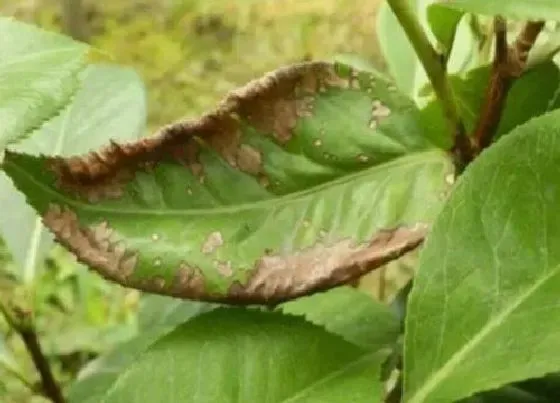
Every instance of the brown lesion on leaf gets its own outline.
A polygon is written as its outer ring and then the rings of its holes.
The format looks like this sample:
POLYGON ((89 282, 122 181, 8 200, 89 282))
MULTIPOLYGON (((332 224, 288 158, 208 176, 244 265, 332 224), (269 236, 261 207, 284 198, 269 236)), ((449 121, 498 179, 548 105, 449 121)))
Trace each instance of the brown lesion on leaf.
MULTIPOLYGON (((257 157, 253 152, 250 156, 241 139, 243 125, 249 125, 262 134, 272 136, 279 144, 284 144, 292 138, 298 119, 313 116, 313 108, 317 94, 329 88, 348 88, 356 80, 341 78, 335 71, 333 64, 325 62, 310 62, 293 65, 276 70, 229 93, 215 110, 195 120, 181 121, 165 126, 153 135, 134 142, 119 144, 112 142, 102 150, 85 155, 67 158, 55 157, 47 158, 47 168, 55 173, 58 187, 65 191, 79 196, 93 202, 106 198, 118 198, 123 194, 125 185, 132 180, 138 171, 149 171, 162 162, 177 163, 187 166, 195 176, 202 180, 205 176, 198 156, 204 146, 214 150, 231 165, 251 174, 257 171, 256 166, 257 157)), ((260 169, 258 175, 263 176, 260 169)))
POLYGON ((372 103, 372 110, 370 122, 369 127, 373 129, 377 128, 383 120, 390 116, 391 110, 379 100, 374 100, 372 103))
POLYGON ((218 231, 216 231, 209 234, 202 245, 201 249, 202 253, 207 254, 212 254, 220 247, 224 244, 222 233, 218 231))
POLYGON ((263 157, 261 151, 249 145, 245 144, 241 144, 237 149, 237 152, 235 160, 237 167, 244 172, 251 174, 256 176, 263 173, 263 157))
POLYGON ((330 244, 319 244, 291 255, 265 255, 257 262, 251 276, 245 284, 237 282, 230 287, 229 298, 233 301, 241 301, 245 303, 277 303, 297 297, 328 289, 351 281, 413 250, 422 243, 428 230, 428 225, 418 224, 410 227, 402 227, 379 231, 371 241, 359 244, 349 239, 330 244))
MULTIPOLYGON (((187 299, 234 304, 275 304, 301 296, 307 295, 347 283, 403 255, 419 246, 423 241, 428 229, 427 225, 404 226, 378 232, 371 241, 357 244, 349 239, 327 244, 321 241, 312 247, 292 254, 274 254, 269 250, 257 261, 247 280, 243 282, 235 281, 226 293, 210 291, 201 270, 184 261, 173 270, 174 275, 170 281, 163 274, 145 278, 134 274, 139 258, 138 252, 127 248, 124 242, 113 238, 113 231, 105 221, 91 227, 81 227, 76 215, 71 209, 51 204, 43 218, 45 225, 53 231, 57 241, 75 254, 79 261, 89 266, 105 278, 121 285, 143 291, 187 299)), ((231 278, 235 272, 232 262, 215 260, 215 268, 222 277, 231 278)), ((212 233, 207 239, 207 251, 211 252, 222 243, 221 234, 212 233)))
POLYGON ((137 252, 128 250, 122 241, 112 239, 113 231, 105 221, 90 228, 82 228, 74 211, 54 204, 49 206, 43 217, 43 223, 56 235, 56 240, 75 254, 79 261, 96 268, 104 277, 122 284, 133 274, 138 258, 137 252))

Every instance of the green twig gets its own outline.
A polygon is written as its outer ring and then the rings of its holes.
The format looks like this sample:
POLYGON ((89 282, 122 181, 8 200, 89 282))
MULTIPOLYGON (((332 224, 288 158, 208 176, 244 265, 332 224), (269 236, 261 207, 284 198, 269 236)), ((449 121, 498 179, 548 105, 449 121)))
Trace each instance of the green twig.
POLYGON ((471 143, 466 134, 464 126, 460 118, 457 105, 448 79, 444 59, 432 46, 416 15, 410 5, 409 0, 387 0, 389 6, 399 22, 413 47, 429 79, 439 100, 450 129, 454 136, 454 144, 453 151, 456 158, 456 165, 460 170, 473 159, 473 151, 471 143))

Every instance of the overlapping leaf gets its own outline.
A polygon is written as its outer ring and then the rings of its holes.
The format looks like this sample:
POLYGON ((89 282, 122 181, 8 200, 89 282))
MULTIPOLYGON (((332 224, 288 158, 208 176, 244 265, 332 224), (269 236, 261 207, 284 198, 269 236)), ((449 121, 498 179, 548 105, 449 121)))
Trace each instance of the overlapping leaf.
POLYGON ((230 94, 215 111, 194 122, 180 122, 162 129, 158 134, 135 143, 114 145, 100 152, 67 159, 37 157, 19 153, 8 152, 3 167, 34 208, 39 211, 60 242, 104 276, 130 287, 186 298, 234 302, 277 302, 344 282, 417 246, 444 198, 451 167, 448 156, 425 140, 418 110, 386 80, 371 73, 360 73, 344 66, 318 62, 283 68, 230 94))
POLYGON ((191 402, 231 402, 238 401, 271 403, 276 402, 366 402, 379 401, 383 392, 380 376, 380 364, 387 354, 362 349, 300 318, 276 313, 236 309, 219 309, 209 313, 201 315, 178 328, 153 344, 122 372, 110 387, 102 390, 91 383, 94 398, 95 402, 168 402, 172 401, 191 402))
POLYGON ((493 389, 505 384, 546 374, 560 369, 558 327, 553 318, 560 314, 557 296, 560 290, 560 219, 557 210, 560 199, 560 148, 559 111, 554 111, 519 126, 480 156, 466 171, 436 222, 421 255, 420 264, 408 308, 405 349, 405 401, 413 403, 457 400, 479 391, 493 389))
MULTIPOLYGON (((399 328, 397 320, 386 305, 381 304, 359 290, 348 287, 340 287, 329 291, 282 304, 278 309, 291 315, 303 316, 309 321, 367 351, 385 356, 397 337, 399 328)), ((151 346, 182 323, 184 328, 188 328, 187 322, 201 314, 217 308, 217 305, 190 301, 183 301, 155 295, 146 295, 140 310, 140 334, 132 340, 120 346, 87 366, 82 372, 79 380, 71 388, 69 397, 71 402, 98 402, 108 389, 118 381, 121 374, 133 366, 151 346)), ((255 342, 260 343, 259 337, 275 338, 277 334, 271 333, 266 336, 264 334, 255 335, 255 342)), ((259 377, 254 382, 268 382, 265 378, 259 377)), ((236 315, 237 310, 231 310, 232 315, 236 315)), ((211 335, 207 341, 212 341, 211 335)))
POLYGON ((78 83, 77 75, 85 66, 89 49, 87 45, 76 42, 64 36, 43 31, 35 27, 18 22, 10 18, 0 17, 0 122, 0 150, 4 149, 6 145, 28 134, 48 119, 53 116, 67 104, 77 88, 78 83))
MULTIPOLYGON (((496 139, 509 132, 516 127, 534 117, 560 107, 560 71, 555 63, 549 61, 538 65, 529 70, 514 82, 508 94, 501 119, 496 131, 496 139)), ((461 116, 468 133, 472 133, 476 126, 478 118, 482 108, 491 70, 489 66, 484 66, 470 71, 465 77, 454 75, 450 76, 450 80, 461 116)), ((430 127, 429 133, 433 134, 432 140, 446 148, 451 146, 452 140, 440 107, 437 101, 433 101, 422 110, 426 125, 430 127)))
POLYGON ((560 21, 560 9, 557 0, 509 0, 505 1, 501 0, 440 0, 437 6, 452 8, 466 12, 489 15, 500 15, 506 17, 523 20, 529 19, 538 20, 551 20, 560 21))
MULTIPOLYGON (((463 12, 433 6, 434 0, 407 0, 427 32, 432 31, 448 62, 448 71, 453 72, 464 71, 467 67, 476 65, 477 59, 474 52, 476 44, 474 37, 469 27, 459 25, 463 12), (453 53, 451 48, 454 42, 456 42, 453 53)), ((411 44, 387 2, 382 2, 379 9, 376 25, 377 34, 380 48, 387 64, 390 73, 395 80, 400 90, 412 97, 417 99, 420 89, 429 82, 411 44)))
MULTIPOLYGON (((68 156, 91 151, 105 144, 111 138, 121 140, 138 139, 143 132, 146 114, 146 104, 143 86, 137 75, 131 70, 105 65, 92 65, 80 74, 80 84, 76 93, 66 107, 54 118, 45 123, 27 138, 16 145, 15 150, 36 155, 68 156)), ((52 244, 50 234, 44 229, 40 219, 32 208, 26 204, 25 199, 21 193, 15 189, 9 178, 0 172, 0 209, 3 213, 0 217, 0 231, 15 259, 21 268, 21 278, 27 282, 34 278, 35 269, 52 244)), ((0 87, 0 96, 5 95, 0 87)))
POLYGON ((397 316, 392 313, 387 305, 377 301, 359 290, 346 286, 336 288, 326 292, 288 302, 281 306, 282 312, 297 315, 301 315, 313 323, 324 326, 330 332, 341 336, 345 339, 361 347, 376 351, 385 346, 392 345, 398 336, 400 328, 397 316))

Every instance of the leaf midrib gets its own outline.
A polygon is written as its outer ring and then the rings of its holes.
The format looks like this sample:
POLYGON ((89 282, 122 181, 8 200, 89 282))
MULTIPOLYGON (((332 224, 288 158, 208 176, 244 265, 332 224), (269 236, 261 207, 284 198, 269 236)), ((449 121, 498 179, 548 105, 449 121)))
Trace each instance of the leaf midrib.
MULTIPOLYGON (((394 166, 406 167, 411 165, 428 163, 438 161, 434 158, 436 155, 445 156, 440 149, 434 149, 400 157, 392 161, 353 173, 317 186, 287 195, 275 198, 249 203, 245 203, 232 206, 222 206, 210 209, 168 209, 164 210, 148 209, 137 209, 123 210, 122 206, 111 208, 87 204, 67 197, 63 194, 56 191, 49 186, 37 180, 35 176, 11 161, 4 161, 4 163, 28 177, 31 182, 45 194, 54 195, 53 199, 57 199, 78 210, 85 211, 123 215, 166 216, 186 216, 211 215, 227 213, 235 213, 260 208, 265 209, 272 205, 273 207, 301 200, 311 195, 333 186, 343 185, 357 178, 373 174, 376 171, 385 170, 394 166), (409 160, 404 162, 401 160, 409 160)), ((440 164, 444 162, 442 157, 440 164)))
MULTIPOLYGON (((328 383, 334 379, 348 371, 352 370, 353 367, 358 366, 363 363, 373 358, 377 355, 379 355, 384 351, 379 349, 379 351, 367 353, 358 357, 355 359, 346 363, 336 370, 332 371, 311 383, 306 387, 298 391, 292 396, 285 399, 280 402, 283 403, 291 403, 296 402, 300 398, 310 391, 324 384, 328 383)), ((371 383, 375 382, 373 379, 371 383)))
POLYGON ((76 47, 66 46, 68 47, 40 51, 21 57, 16 56, 16 60, 0 63, 0 69, 10 68, 14 65, 25 63, 33 62, 37 59, 47 56, 55 55, 58 53, 62 54, 67 53, 71 54, 80 52, 73 59, 81 59, 84 57, 84 53, 87 53, 87 47, 75 46, 76 47))

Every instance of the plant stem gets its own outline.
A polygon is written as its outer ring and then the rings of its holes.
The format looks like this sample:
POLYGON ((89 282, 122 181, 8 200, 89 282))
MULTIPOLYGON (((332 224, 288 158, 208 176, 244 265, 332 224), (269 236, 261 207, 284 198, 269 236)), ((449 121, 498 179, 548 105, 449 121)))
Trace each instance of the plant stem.
POLYGON ((450 129, 454 136, 454 144, 453 151, 456 158, 456 165, 460 170, 470 162, 473 156, 471 143, 466 135, 464 127, 459 115, 458 109, 447 75, 445 63, 443 58, 432 46, 416 15, 410 5, 408 0, 387 0, 389 6, 399 22, 415 51, 430 81, 439 100, 450 129))
POLYGON ((0 299, 0 311, 5 317, 8 323, 20 336, 41 378, 42 388, 43 394, 55 403, 66 403, 60 387, 56 381, 52 372, 50 365, 41 348, 31 316, 30 312, 15 306, 10 306, 5 302, 0 299))
POLYGON ((506 22, 503 18, 498 17, 494 20, 496 43, 495 56, 484 102, 474 134, 476 153, 480 152, 491 144, 499 124, 509 91, 514 81, 525 71, 528 55, 544 25, 544 21, 528 22, 521 31, 513 46, 508 46, 506 22))

